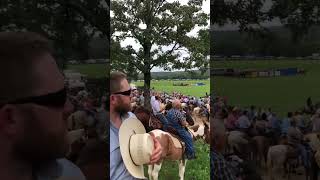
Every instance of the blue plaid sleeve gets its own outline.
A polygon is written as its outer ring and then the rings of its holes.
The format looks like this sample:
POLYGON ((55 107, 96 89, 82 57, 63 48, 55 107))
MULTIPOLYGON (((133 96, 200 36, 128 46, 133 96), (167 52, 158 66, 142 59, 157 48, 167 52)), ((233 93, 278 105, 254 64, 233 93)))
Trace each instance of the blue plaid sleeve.
POLYGON ((231 167, 229 167, 227 162, 222 155, 214 151, 211 151, 210 162, 210 172, 211 180, 236 180, 236 178, 232 171, 231 172, 231 167))

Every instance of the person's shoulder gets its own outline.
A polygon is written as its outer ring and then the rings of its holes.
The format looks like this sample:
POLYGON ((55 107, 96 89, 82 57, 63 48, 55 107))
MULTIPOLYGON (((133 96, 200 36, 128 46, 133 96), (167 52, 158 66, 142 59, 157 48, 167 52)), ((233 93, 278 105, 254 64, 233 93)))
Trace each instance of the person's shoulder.
POLYGON ((128 112, 128 118, 132 117, 137 118, 135 114, 132 112, 128 112))
POLYGON ((37 179, 40 180, 48 180, 53 178, 57 179, 80 180, 86 180, 85 176, 84 175, 81 171, 79 167, 78 167, 70 161, 64 158, 59 159, 53 160, 43 164, 37 171, 37 179))
POLYGON ((86 179, 84 175, 80 169, 80 168, 70 161, 64 158, 57 160, 58 164, 62 167, 62 172, 61 176, 64 177, 73 177, 79 180, 86 180, 86 179))

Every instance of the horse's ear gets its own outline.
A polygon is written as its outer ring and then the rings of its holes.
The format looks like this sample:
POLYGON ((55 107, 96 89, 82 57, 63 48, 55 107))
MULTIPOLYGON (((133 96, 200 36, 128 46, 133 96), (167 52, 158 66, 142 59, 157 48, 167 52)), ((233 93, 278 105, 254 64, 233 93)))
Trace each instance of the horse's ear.
POLYGON ((137 112, 141 112, 143 108, 142 106, 137 106, 135 111, 137 112))

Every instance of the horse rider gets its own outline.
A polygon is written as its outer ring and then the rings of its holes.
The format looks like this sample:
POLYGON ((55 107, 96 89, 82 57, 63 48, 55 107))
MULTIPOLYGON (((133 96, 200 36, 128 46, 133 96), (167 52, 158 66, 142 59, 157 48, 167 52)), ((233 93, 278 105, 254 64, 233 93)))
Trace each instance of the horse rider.
POLYGON ((256 113, 256 107, 252 105, 252 107, 251 105, 248 113, 249 120, 252 122, 252 121, 256 116, 255 117, 256 113))
POLYGON ((320 130, 320 109, 318 109, 315 114, 316 115, 313 115, 311 119, 312 123, 312 131, 315 132, 319 132, 320 130))
POLYGON ((290 127, 290 122, 292 122, 292 116, 293 116, 292 112, 288 112, 287 117, 288 118, 286 118, 282 121, 281 128, 281 136, 284 137, 287 135, 288 128, 290 127))
POLYGON ((243 132, 248 135, 249 133, 249 129, 251 125, 250 121, 247 114, 248 114, 248 111, 244 110, 242 114, 239 118, 236 123, 236 125, 239 131, 243 132))
POLYGON ((226 127, 228 131, 231 131, 235 129, 236 125, 236 109, 234 108, 229 108, 228 116, 225 123, 225 127, 226 127))
POLYGON ((194 125, 194 121, 192 117, 191 113, 187 104, 185 103, 184 102, 185 106, 182 107, 183 112, 186 118, 186 120, 190 126, 193 126, 194 125))
POLYGON ((177 99, 175 99, 172 104, 172 109, 168 111, 167 116, 169 123, 168 125, 174 128, 177 132, 180 138, 184 141, 186 148, 186 158, 189 159, 195 159, 195 153, 193 145, 192 137, 191 135, 185 127, 186 127, 187 124, 185 115, 181 112, 181 102, 177 99))
POLYGON ((261 117, 261 119, 257 119, 256 124, 255 122, 255 127, 258 134, 258 135, 262 136, 266 136, 267 130, 266 132, 267 126, 267 117, 266 113, 263 113, 261 117))
POLYGON ((306 147, 303 143, 303 135, 296 125, 296 121, 294 120, 291 121, 291 125, 288 129, 287 136, 289 146, 290 145, 296 149, 297 149, 299 154, 301 155, 304 167, 307 168, 309 168, 308 155, 306 147))
POLYGON ((306 113, 310 113, 314 112, 315 109, 314 108, 311 97, 308 97, 308 98, 305 105, 305 111, 306 113))
POLYGON ((163 130, 165 130, 166 132, 168 124, 168 120, 166 118, 161 112, 160 104, 160 100, 159 96, 152 96, 151 99, 151 104, 153 112, 153 113, 157 118, 158 119, 160 120, 163 125, 163 130))
POLYGON ((276 144, 281 134, 281 123, 279 119, 278 119, 276 114, 274 112, 271 119, 268 119, 267 130, 267 136, 272 138, 272 144, 276 144))

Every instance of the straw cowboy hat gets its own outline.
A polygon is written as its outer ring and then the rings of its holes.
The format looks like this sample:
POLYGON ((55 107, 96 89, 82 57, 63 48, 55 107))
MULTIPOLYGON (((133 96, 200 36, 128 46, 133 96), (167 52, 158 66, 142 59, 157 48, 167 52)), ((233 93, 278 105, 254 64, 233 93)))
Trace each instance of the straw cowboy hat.
POLYGON ((119 131, 119 138, 120 150, 122 158, 126 167, 130 174, 136 178, 141 179, 145 179, 143 165, 149 163, 151 158, 150 158, 154 147, 153 140, 151 136, 146 131, 142 123, 135 117, 130 117, 121 124, 119 131))
POLYGON ((234 111, 238 111, 240 109, 236 106, 231 110, 234 111))
POLYGON ((69 144, 71 144, 80 139, 85 133, 84 129, 79 129, 75 130, 69 131, 67 137, 68 135, 68 140, 69 144))
POLYGON ((187 107, 187 104, 186 103, 182 103, 181 106, 183 108, 187 107))

